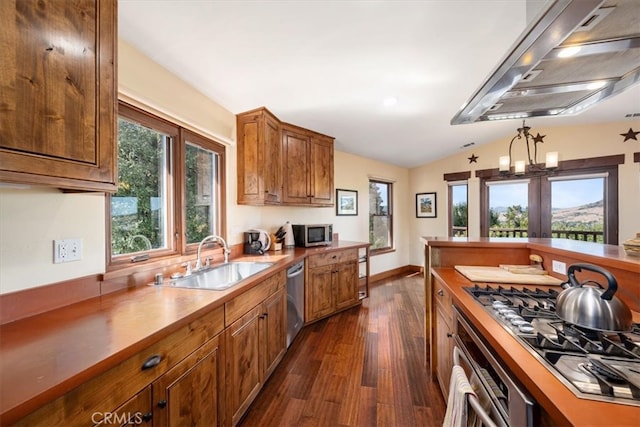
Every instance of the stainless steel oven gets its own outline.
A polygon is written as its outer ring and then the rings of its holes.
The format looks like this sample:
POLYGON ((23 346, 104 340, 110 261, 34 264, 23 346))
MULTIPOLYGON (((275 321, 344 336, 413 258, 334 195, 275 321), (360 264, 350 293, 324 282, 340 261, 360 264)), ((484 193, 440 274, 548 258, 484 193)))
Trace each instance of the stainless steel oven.
POLYGON ((488 397, 490 408, 485 412, 490 413, 490 417, 496 425, 517 427, 522 426, 535 426, 536 403, 523 389, 498 359, 487 346, 476 331, 459 311, 454 306, 455 322, 455 344, 462 353, 462 360, 468 366, 462 366, 470 377, 475 374, 477 381, 482 388, 482 394, 488 397))

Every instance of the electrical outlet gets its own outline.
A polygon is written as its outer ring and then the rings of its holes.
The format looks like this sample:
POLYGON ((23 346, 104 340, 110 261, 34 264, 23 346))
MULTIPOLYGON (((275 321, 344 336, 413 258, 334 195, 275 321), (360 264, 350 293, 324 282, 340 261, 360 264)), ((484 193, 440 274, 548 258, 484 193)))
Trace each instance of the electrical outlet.
POLYGON ((82 239, 62 239, 53 241, 54 249, 53 262, 57 264, 57 263, 61 263, 82 260, 82 239))
POLYGON ((566 275, 567 272, 566 267, 566 263, 554 260, 552 260, 552 268, 553 272, 560 274, 566 275))

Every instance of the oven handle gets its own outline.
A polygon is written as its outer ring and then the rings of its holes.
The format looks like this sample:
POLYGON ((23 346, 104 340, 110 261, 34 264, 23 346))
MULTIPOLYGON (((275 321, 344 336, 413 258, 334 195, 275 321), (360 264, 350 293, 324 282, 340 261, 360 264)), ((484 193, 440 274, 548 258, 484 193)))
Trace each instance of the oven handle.
MULTIPOLYGON (((479 402, 478 398, 475 394, 467 395, 467 400, 470 405, 473 409, 476 414, 481 418, 483 425, 490 427, 498 427, 494 422, 489 416, 479 402)), ((460 356, 462 356, 465 360, 468 365, 471 366, 471 364, 464 352, 457 347, 459 346, 454 346, 453 351, 453 357, 454 365, 460 366, 460 356)))
MULTIPOLYGON (((456 321, 464 328, 478 348, 507 387, 509 390, 509 413, 508 418, 512 418, 514 414, 516 419, 522 416, 527 419, 527 427, 532 426, 532 416, 530 412, 534 406, 534 402, 529 395, 518 386, 504 370, 479 337, 473 328, 468 323, 455 306, 453 308, 456 321), (518 399, 513 398, 517 393, 518 399), (517 408, 511 405, 516 404, 517 408), (516 414, 512 413, 514 410, 516 414)), ((468 354, 465 354, 468 360, 472 362, 471 366, 479 377, 480 380, 490 394, 491 398, 498 400, 493 392, 477 370, 474 365, 476 365, 468 354)), ((463 353, 467 353, 464 345, 456 333, 453 338, 459 346, 463 353)))
POLYGON ((455 360, 455 350, 457 350, 459 354, 467 365, 475 374, 477 378, 491 402, 492 411, 491 412, 495 414, 501 423, 502 427, 507 427, 506 419, 503 417, 508 417, 508 413, 505 413, 498 403, 500 400, 484 377, 481 372, 481 368, 469 354, 464 345, 464 344, 457 334, 454 334, 453 337, 455 342, 454 351, 454 363, 458 364, 455 360))

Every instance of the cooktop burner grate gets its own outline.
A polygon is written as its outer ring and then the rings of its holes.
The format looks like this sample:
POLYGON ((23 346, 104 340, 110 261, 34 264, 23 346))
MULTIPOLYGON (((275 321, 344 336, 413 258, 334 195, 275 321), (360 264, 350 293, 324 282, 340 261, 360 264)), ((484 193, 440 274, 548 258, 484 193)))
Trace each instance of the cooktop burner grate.
POLYGON ((569 324, 558 317, 555 311, 557 297, 560 293, 554 289, 520 288, 477 284, 472 287, 465 288, 494 318, 540 360, 565 384, 579 397, 640 406, 640 325, 634 324, 632 331, 623 333, 592 330, 569 324))

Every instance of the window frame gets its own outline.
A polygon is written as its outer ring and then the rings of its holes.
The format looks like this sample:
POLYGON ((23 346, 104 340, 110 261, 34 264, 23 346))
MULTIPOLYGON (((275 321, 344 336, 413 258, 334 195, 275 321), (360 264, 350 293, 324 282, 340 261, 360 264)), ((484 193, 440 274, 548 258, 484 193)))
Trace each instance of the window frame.
MULTIPOLYGON (((111 202, 112 194, 107 194, 105 198, 106 213, 105 217, 106 227, 106 271, 114 271, 142 264, 146 265, 161 261, 165 263, 175 258, 178 263, 181 257, 197 253, 198 243, 186 244, 186 223, 185 212, 186 200, 184 189, 186 180, 184 163, 186 159, 186 146, 187 140, 191 144, 213 152, 217 155, 218 163, 218 179, 215 183, 219 195, 218 202, 218 220, 215 225, 219 228, 219 233, 226 241, 226 149, 224 145, 184 127, 123 101, 118 100, 118 116, 166 134, 170 137, 166 166, 167 204, 167 248, 123 254, 114 256, 112 252, 111 231, 111 202), (132 254, 144 256, 141 260, 133 262, 132 254)), ((222 249, 218 248, 218 252, 222 253, 222 249)))
MULTIPOLYGON (((393 212, 394 208, 393 197, 393 182, 377 178, 369 178, 368 182, 370 187, 371 183, 382 184, 387 185, 388 193, 388 214, 384 216, 388 217, 389 229, 389 241, 390 245, 380 248, 370 248, 370 256, 378 255, 395 251, 393 225, 393 212)), ((371 227, 371 221, 374 216, 382 216, 384 215, 375 215, 371 213, 370 203, 371 201, 369 198, 369 227, 371 227)), ((369 237, 369 243, 372 244, 371 240, 369 237)))
POLYGON ((448 236, 452 237, 454 236, 453 229, 453 191, 452 187, 458 185, 466 185, 467 214, 466 237, 469 237, 469 183, 468 181, 471 176, 471 171, 463 171, 465 172, 449 173, 444 173, 443 178, 447 183, 447 187, 448 220, 448 236))
POLYGON ((528 196, 529 216, 529 223, 528 236, 534 238, 538 237, 549 238, 551 230, 546 228, 547 223, 551 228, 551 184, 547 177, 558 176, 568 176, 609 173, 605 181, 604 199, 606 217, 604 222, 604 244, 617 245, 619 237, 618 225, 619 221, 618 202, 619 183, 617 166, 624 163, 624 155, 614 155, 594 158, 577 159, 559 162, 558 168, 553 171, 537 173, 533 172, 528 172, 523 175, 502 177, 497 169, 476 170, 476 177, 480 177, 480 236, 488 236, 489 228, 489 220, 488 216, 489 204, 487 187, 486 183, 493 181, 530 179, 528 196))

